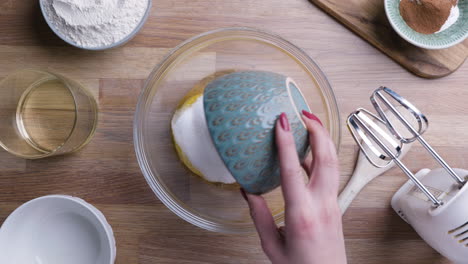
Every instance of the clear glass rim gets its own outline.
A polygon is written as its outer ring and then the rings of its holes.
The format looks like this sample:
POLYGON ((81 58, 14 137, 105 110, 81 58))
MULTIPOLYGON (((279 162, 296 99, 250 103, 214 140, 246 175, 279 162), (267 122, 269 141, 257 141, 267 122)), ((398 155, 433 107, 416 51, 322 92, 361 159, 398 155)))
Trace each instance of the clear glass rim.
POLYGON ((18 70, 13 72, 9 74, 4 78, 0 80, 0 85, 9 77, 15 74, 23 72, 35 72, 47 74, 60 81, 66 86, 73 98, 75 106, 75 119, 72 127, 69 134, 62 144, 50 152, 46 153, 42 155, 25 155, 12 150, 5 145, 0 138, 0 146, 6 151, 15 156, 22 158, 31 160, 54 156, 64 147, 71 137, 76 130, 77 122, 78 122, 77 117, 78 114, 75 95, 70 87, 70 81, 75 82, 79 85, 82 91, 89 97, 93 99, 92 104, 95 109, 95 115, 94 122, 92 130, 86 139, 81 145, 81 146, 72 150, 71 153, 79 150, 89 143, 93 137, 95 133, 97 128, 98 118, 98 106, 96 100, 93 95, 89 92, 87 88, 78 82, 60 74, 54 72, 48 69, 44 69, 26 68, 27 69, 18 70))
MULTIPOLYGON (((235 38, 247 39, 261 41, 267 44, 272 45, 286 53, 300 65, 310 76, 322 93, 322 100, 327 110, 330 127, 330 135, 335 143, 338 151, 341 141, 341 123, 339 111, 336 99, 333 91, 328 80, 317 64, 301 49, 277 35, 253 28, 241 27, 234 27, 232 28, 222 28, 200 34, 183 42, 170 51, 166 56, 153 70, 146 81, 143 89, 139 97, 135 112, 133 132, 134 132, 134 145, 137 159, 143 174, 146 180, 155 194, 161 201, 165 205, 174 213, 189 223, 207 230, 225 233, 250 233, 255 231, 254 227, 251 223, 234 224, 226 225, 217 223, 208 219, 210 217, 201 217, 195 212, 182 206, 180 201, 175 197, 171 193, 161 180, 158 183, 159 175, 157 171, 153 172, 150 167, 148 158, 143 140, 146 116, 144 114, 146 109, 151 103, 150 93, 156 91, 152 89, 171 69, 175 62, 183 59, 189 50, 198 50, 208 45, 226 40, 235 38), (207 44, 208 39, 212 41, 207 44)), ((284 209, 283 211, 275 216, 275 222, 281 225, 284 221, 284 209)))

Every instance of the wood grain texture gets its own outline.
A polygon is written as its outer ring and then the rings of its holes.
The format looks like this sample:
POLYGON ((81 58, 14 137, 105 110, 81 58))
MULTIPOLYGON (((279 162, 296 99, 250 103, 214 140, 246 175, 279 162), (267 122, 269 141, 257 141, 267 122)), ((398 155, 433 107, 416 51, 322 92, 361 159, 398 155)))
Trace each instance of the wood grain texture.
MULTIPOLYGON (((36 197, 49 194, 67 194, 81 197, 101 209, 114 229, 117 241, 117 264, 184 263, 269 263, 262 252, 256 235, 244 236, 216 234, 196 228, 180 219, 166 208, 154 195, 141 174, 134 154, 132 129, 135 106, 146 77, 167 52, 182 41, 197 34, 220 27, 235 26, 252 26, 277 33, 303 49, 320 64, 335 91, 343 119, 358 106, 371 108, 368 98, 372 90, 381 85, 387 85, 410 99, 428 115, 431 125, 427 133, 427 139, 455 167, 468 168, 468 142, 465 135, 468 130, 468 109, 465 102, 468 97, 468 68, 466 64, 450 76, 430 81, 414 76, 342 26, 307 0, 259 0, 255 1, 191 0, 155 0, 150 18, 139 34, 125 46, 102 52, 82 51, 66 45, 53 34, 42 19, 36 1, 5 0, 0 2, 0 79, 15 70, 27 67, 50 68, 77 80, 93 91, 99 102, 99 123, 95 137, 84 149, 74 154, 33 161, 16 158, 0 150, 0 223, 19 205, 36 197)), ((393 169, 369 184, 351 205, 343 219, 349 264, 400 263, 433 264, 449 263, 423 242, 416 233, 390 209, 389 202, 392 195, 407 179, 398 169, 393 169)), ((356 158, 357 148, 344 126, 340 154, 343 185, 350 176, 356 158)), ((404 160, 412 171, 436 166, 420 146, 414 146, 404 160)))
POLYGON ((437 78, 445 76, 457 70, 464 62, 468 55, 468 40, 450 48, 441 50, 428 50, 417 47, 407 42, 396 33, 391 26, 387 18, 385 13, 383 0, 353 0, 349 1, 333 0, 309 0, 318 6, 363 38, 414 74, 426 78, 437 78))

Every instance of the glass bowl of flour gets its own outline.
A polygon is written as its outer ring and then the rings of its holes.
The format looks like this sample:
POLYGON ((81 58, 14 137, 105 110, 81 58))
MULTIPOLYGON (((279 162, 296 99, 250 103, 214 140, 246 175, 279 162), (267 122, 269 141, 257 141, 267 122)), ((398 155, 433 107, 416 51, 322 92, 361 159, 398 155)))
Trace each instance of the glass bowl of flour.
POLYGON ((42 12, 47 23, 54 33, 70 45, 83 49, 92 50, 102 50, 120 46, 132 39, 139 31, 148 18, 151 7, 151 0, 40 0, 40 4, 42 12))

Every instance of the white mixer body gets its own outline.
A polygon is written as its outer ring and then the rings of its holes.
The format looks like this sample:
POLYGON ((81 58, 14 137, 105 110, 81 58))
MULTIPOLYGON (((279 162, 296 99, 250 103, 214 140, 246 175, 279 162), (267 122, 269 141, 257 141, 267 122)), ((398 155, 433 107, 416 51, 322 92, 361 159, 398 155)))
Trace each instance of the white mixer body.
MULTIPOLYGON (((412 181, 406 182, 396 193, 393 197, 391 203, 392 207, 400 216, 404 220, 412 226, 415 230, 427 243, 441 254, 456 263, 468 263, 468 183, 461 190, 457 184, 449 179, 449 174, 443 169, 437 169, 433 170, 423 169, 415 175, 439 200, 443 201, 443 205, 436 208, 432 202, 418 189, 412 181)), ((454 169, 460 175, 468 175, 468 170, 454 169)))

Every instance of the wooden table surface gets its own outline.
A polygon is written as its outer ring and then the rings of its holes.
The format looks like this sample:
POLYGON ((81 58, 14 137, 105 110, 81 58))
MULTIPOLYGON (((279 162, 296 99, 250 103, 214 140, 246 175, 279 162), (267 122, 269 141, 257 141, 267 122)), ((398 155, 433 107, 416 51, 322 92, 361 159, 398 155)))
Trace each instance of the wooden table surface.
MULTIPOLYGON (((117 242, 117 264, 142 263, 267 263, 255 235, 247 236, 225 235, 204 231, 181 220, 159 201, 147 185, 137 164, 132 141, 132 121, 137 98, 145 80, 152 69, 170 49, 186 39, 203 32, 221 27, 236 26, 252 26, 278 33, 306 51, 322 68, 335 91, 343 119, 358 106, 371 107, 368 98, 372 90, 381 85, 392 87, 410 99, 429 116, 431 123, 427 138, 454 167, 468 168, 468 142, 465 135, 468 130, 468 109, 465 104, 468 93, 468 67, 466 63, 454 74, 438 80, 425 80, 411 74, 321 11, 307 0, 260 0, 254 1, 230 0, 162 0, 154 1, 150 17, 140 33, 125 46, 106 51, 96 52, 82 51, 67 45, 55 36, 43 21, 37 1, 2 0, 0 4, 0 77, 24 67, 51 68, 83 83, 94 92, 100 106, 98 130, 90 144, 76 154, 32 161, 20 159, 0 150, 0 224, 17 207, 30 199, 49 194, 67 194, 81 197, 103 211, 114 230, 117 242)), ((420 239, 416 233, 395 214, 389 206, 391 195, 407 180, 400 171, 394 169, 369 185, 354 202, 344 217, 344 229, 349 263, 448 263, 420 239)), ((351 173, 358 150, 344 126, 340 153, 343 185, 351 173)), ((424 167, 436 167, 420 146, 413 148, 406 159, 409 168, 415 171, 424 167)))

